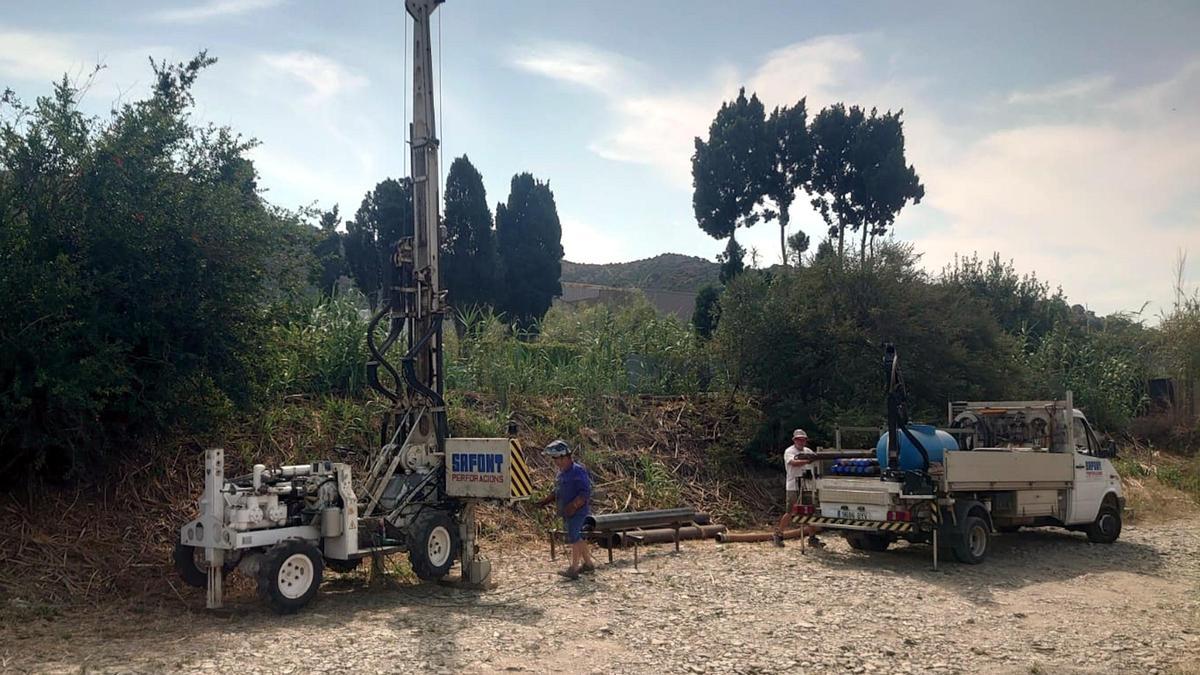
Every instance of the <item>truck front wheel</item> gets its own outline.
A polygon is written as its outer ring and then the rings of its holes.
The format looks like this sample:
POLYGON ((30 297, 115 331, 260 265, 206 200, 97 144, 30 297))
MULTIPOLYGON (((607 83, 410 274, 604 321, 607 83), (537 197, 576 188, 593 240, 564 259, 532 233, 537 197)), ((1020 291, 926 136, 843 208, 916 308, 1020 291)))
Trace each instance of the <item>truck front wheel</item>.
POLYGON ((1100 509, 1096 521, 1086 527, 1086 533, 1089 540, 1094 543, 1102 543, 1109 544, 1115 542, 1121 533, 1122 525, 1120 511, 1114 507, 1106 505, 1100 509))
POLYGON ((985 520, 977 516, 968 516, 964 519, 961 531, 957 533, 953 541, 953 552, 956 559, 962 563, 971 564, 979 564, 985 559, 989 546, 989 533, 988 526, 985 520))

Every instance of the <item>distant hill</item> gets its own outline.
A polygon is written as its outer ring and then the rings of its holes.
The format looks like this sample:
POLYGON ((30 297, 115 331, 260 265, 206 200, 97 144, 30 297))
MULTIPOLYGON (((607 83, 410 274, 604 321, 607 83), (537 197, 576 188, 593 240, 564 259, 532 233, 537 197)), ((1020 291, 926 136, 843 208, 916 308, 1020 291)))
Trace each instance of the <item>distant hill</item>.
POLYGON ((696 292, 705 285, 719 283, 719 264, 698 257, 669 253, 665 253, 651 258, 622 263, 604 264, 575 263, 563 260, 561 281, 620 287, 634 287, 644 289, 696 292))

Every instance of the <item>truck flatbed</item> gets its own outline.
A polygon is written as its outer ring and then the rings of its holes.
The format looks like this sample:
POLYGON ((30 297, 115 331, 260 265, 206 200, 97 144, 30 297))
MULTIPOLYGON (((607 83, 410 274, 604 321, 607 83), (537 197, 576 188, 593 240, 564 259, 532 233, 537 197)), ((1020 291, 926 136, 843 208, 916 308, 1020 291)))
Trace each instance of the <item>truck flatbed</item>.
POLYGON ((948 451, 944 453, 944 471, 941 481, 945 492, 989 490, 1026 490, 1069 488, 1074 478, 1074 457, 1072 453, 1016 448, 984 448, 967 451, 948 451))

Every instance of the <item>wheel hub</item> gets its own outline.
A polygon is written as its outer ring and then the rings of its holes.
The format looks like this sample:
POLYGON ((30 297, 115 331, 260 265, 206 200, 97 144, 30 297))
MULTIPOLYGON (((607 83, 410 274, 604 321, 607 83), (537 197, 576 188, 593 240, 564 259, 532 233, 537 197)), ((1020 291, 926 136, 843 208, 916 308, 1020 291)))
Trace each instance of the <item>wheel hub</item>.
POLYGON ((315 575, 313 564, 310 558, 306 554, 297 553, 288 557, 281 566, 278 576, 278 587, 281 595, 289 599, 296 599, 307 593, 313 582, 315 575))
POLYGON ((973 556, 977 557, 981 556, 985 553, 987 544, 987 538, 986 531, 979 527, 973 527, 970 532, 968 542, 969 548, 973 556))
POLYGON ((1100 524, 1100 528, 1103 533, 1107 535, 1112 535, 1115 531, 1115 518, 1110 514, 1106 513, 1101 517, 1100 524))
POLYGON ((451 552, 451 537, 449 532, 444 526, 439 526, 432 529, 427 541, 427 556, 431 564, 436 567, 444 565, 449 559, 451 552))

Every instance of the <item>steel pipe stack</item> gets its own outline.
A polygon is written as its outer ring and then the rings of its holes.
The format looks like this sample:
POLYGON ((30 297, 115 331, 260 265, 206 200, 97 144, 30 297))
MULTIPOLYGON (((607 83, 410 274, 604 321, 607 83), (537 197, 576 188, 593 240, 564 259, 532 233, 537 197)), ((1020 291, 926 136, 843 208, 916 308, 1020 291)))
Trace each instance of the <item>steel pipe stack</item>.
POLYGON ((594 515, 589 516, 585 519, 583 527, 584 531, 606 531, 661 527, 692 522, 697 514, 694 508, 678 508, 661 510, 594 515))

